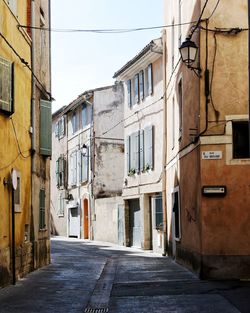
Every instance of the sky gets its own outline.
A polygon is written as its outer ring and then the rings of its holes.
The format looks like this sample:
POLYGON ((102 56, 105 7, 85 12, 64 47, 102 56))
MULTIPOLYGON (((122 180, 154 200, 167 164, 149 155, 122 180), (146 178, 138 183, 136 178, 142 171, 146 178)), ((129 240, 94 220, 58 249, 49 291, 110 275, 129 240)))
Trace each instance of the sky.
POLYGON ((67 105, 75 99, 82 93, 87 90, 114 84, 113 74, 131 59, 153 39, 161 36, 161 29, 149 30, 119 34, 101 34, 81 32, 56 32, 52 29, 129 29, 134 28, 159 26, 163 25, 163 0, 55 0, 51 0, 52 50, 52 95, 55 100, 53 102, 52 111, 54 112, 64 105, 67 105))

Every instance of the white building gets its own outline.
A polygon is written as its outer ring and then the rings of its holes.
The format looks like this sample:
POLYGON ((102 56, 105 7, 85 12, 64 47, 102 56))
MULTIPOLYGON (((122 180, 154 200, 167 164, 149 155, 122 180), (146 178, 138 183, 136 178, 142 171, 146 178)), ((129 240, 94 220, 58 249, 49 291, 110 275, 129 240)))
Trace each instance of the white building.
POLYGON ((125 165, 123 195, 124 207, 123 218, 124 238, 126 245, 140 247, 144 249, 150 249, 162 253, 164 252, 163 235, 162 181, 163 135, 163 80, 162 57, 162 42, 160 38, 151 41, 144 49, 114 74, 114 78, 123 82, 125 94, 124 101, 124 137, 126 141, 125 148, 125 165))
POLYGON ((86 91, 60 112, 54 122, 53 142, 55 142, 52 163, 52 176, 56 173, 57 183, 52 186, 53 201, 51 210, 56 234, 79 238, 101 240, 118 243, 118 212, 118 204, 122 202, 121 195, 122 191, 124 142, 123 137, 123 87, 120 83, 115 85, 86 91), (61 129, 59 123, 62 119, 66 126, 66 143, 59 134, 61 129), (60 181, 63 177, 64 186, 60 186, 60 181))

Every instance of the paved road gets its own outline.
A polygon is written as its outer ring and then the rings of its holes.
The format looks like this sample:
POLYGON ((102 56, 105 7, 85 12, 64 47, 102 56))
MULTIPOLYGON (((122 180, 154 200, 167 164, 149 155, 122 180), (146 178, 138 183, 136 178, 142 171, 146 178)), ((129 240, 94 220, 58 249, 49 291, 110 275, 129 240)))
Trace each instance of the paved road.
POLYGON ((32 273, 18 282, 16 286, 0 289, 0 313, 38 313, 42 312, 79 313, 89 312, 96 313, 106 312, 113 313, 138 313, 151 312, 156 313, 160 312, 173 313, 238 313, 250 313, 250 282, 215 282, 201 281, 194 275, 168 258, 134 249, 120 247, 108 244, 61 238, 52 238, 52 263, 47 267, 32 273))

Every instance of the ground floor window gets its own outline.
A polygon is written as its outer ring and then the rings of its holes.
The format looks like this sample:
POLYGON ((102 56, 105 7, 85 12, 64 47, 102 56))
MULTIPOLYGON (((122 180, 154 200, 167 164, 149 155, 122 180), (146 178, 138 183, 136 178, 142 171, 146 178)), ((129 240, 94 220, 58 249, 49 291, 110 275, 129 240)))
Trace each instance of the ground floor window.
POLYGON ((152 197, 152 201, 153 215, 153 228, 155 229, 162 230, 163 228, 163 210, 162 201, 162 197, 163 196, 160 195, 152 197))

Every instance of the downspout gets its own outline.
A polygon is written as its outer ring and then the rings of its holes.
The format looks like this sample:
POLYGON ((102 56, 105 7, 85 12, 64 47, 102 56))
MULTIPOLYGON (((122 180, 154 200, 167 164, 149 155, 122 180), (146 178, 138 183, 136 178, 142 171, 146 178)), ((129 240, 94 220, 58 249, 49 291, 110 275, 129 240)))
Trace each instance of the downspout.
MULTIPOLYGON (((249 119, 248 123, 249 137, 249 157, 250 155, 250 31, 248 30, 248 109, 249 119)), ((250 28, 250 0, 248 0, 248 28, 249 30, 250 28)))
POLYGON ((166 95, 167 89, 166 91, 167 86, 166 77, 167 55, 166 42, 166 31, 164 28, 162 32, 163 48, 163 67, 162 65, 163 71, 163 141, 162 162, 162 195, 163 217, 163 253, 164 257, 167 254, 168 244, 167 236, 168 230, 167 212, 167 208, 166 185, 167 185, 166 180, 167 179, 166 174, 166 168, 167 146, 167 99, 166 95))
POLYGON ((36 266, 36 260, 35 255, 36 251, 35 244, 36 238, 35 233, 34 212, 35 190, 35 181, 34 177, 36 172, 35 159, 36 153, 36 135, 35 137, 36 129, 36 114, 35 109, 36 105, 35 100, 36 100, 35 96, 36 88, 35 80, 33 74, 34 72, 35 74, 35 29, 32 27, 35 27, 35 0, 31 0, 31 35, 32 39, 31 48, 31 62, 32 74, 31 107, 31 118, 32 136, 31 140, 32 148, 31 174, 31 189, 32 187, 31 194, 31 224, 32 222, 31 229, 31 241, 33 245, 33 267, 35 270, 36 266))

